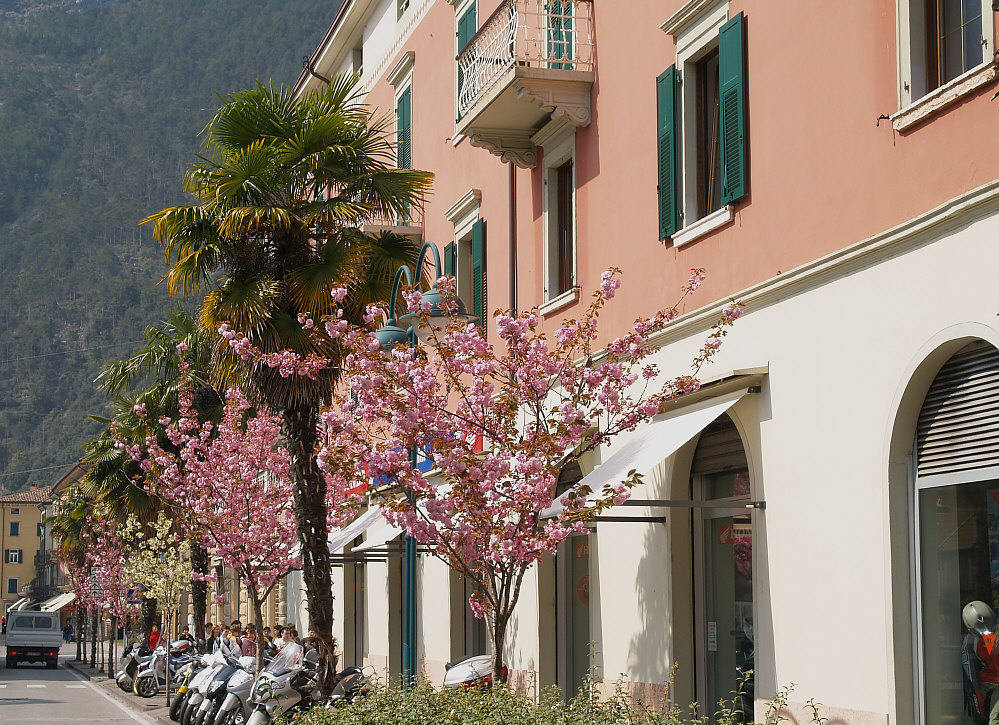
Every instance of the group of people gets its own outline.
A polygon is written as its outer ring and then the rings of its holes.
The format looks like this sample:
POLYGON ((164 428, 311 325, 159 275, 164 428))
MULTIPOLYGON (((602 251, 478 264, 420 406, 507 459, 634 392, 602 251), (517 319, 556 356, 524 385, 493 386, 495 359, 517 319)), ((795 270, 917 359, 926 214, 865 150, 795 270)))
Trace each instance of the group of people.
MULTIPOLYGON (((309 636, 302 640, 294 624, 289 623, 272 629, 269 625, 264 627, 259 637, 254 623, 248 623, 244 626, 238 618, 229 624, 205 622, 203 650, 210 653, 221 650, 234 657, 245 656, 256 657, 258 647, 262 646, 264 656, 271 657, 292 642, 300 644, 306 649, 318 646, 314 630, 309 630, 309 636)), ((158 625, 153 624, 149 640, 149 648, 153 649, 159 644, 161 636, 158 625)), ((198 644, 189 627, 185 626, 179 638, 198 644)))

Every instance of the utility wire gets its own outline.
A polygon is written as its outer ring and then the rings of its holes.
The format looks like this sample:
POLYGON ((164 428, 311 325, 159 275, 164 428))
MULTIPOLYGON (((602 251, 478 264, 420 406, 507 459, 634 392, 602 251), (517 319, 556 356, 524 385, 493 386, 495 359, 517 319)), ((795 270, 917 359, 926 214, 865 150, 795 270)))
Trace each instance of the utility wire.
POLYGON ((63 468, 78 463, 78 461, 73 461, 73 462, 32 469, 20 471, 4 473, 0 473, 0 477, 7 477, 25 474, 35 472, 49 470, 57 468, 63 468))
POLYGON ((71 354, 127 345, 137 345, 145 341, 139 340, 137 341, 112 343, 85 348, 56 352, 47 353, 16 358, 11 358, 3 360, 3 364, 9 363, 55 356, 71 354))

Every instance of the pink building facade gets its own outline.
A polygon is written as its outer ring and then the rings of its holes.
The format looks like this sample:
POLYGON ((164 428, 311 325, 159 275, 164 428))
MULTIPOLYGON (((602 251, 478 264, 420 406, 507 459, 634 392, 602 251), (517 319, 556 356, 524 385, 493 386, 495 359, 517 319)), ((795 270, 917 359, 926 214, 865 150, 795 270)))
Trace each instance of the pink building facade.
MULTIPOLYGON (((556 684, 572 692, 588 669, 609 688, 620 676, 637 696, 657 699, 675 661, 677 701, 717 702, 751 669, 739 706, 761 714, 778 690, 793 682, 792 710, 813 697, 830 717, 853 723, 969 723, 964 694, 969 684, 988 708, 992 686, 976 677, 992 653, 963 658, 978 642, 962 623, 962 608, 972 600, 999 606, 999 309, 993 280, 999 257, 999 147, 994 15, 991 2, 894 0, 848 3, 604 0, 346 0, 296 88, 304 94, 339 72, 360 72, 368 103, 397 120, 401 163, 437 175, 421 218, 382 222, 440 247, 465 302, 487 319, 496 308, 536 308, 552 324, 579 313, 603 269, 621 267, 625 284, 604 317, 610 334, 674 301, 693 268, 706 268, 708 277, 675 325, 657 340, 663 368, 682 373, 723 304, 738 298, 746 310, 698 392, 666 415, 668 433, 648 442, 663 454, 633 497, 651 502, 598 522, 531 573, 508 652, 515 682, 526 688, 556 684)), ((402 573, 398 558, 358 563, 345 558, 336 598, 345 659, 400 672, 402 573)), ((467 608, 465 586, 436 561, 422 557, 417 565, 417 660, 431 681, 440 682, 445 662, 485 649, 485 638, 467 608)), ((611 448, 564 472, 567 484, 614 462, 611 448)))

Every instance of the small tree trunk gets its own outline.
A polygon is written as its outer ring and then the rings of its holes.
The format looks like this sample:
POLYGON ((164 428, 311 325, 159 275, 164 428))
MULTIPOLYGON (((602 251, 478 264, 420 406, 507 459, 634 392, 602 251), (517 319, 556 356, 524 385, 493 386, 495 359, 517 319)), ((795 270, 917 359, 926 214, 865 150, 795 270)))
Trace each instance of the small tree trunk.
MULTIPOLYGON (((203 641, 206 637, 204 626, 207 616, 207 605, 208 585, 206 581, 192 579, 192 608, 194 620, 194 636, 197 641, 203 641)), ((201 575, 205 575, 209 573, 210 562, 207 551, 199 545, 191 544, 191 559, 192 571, 201 575)))
POLYGON ((141 603, 141 634, 143 645, 148 644, 152 629, 153 624, 157 622, 159 617, 158 612, 158 603, 156 599, 143 596, 141 603))
POLYGON ((263 651, 263 621, 262 612, 263 600, 255 586, 249 586, 248 592, 252 609, 252 614, 257 636, 255 657, 256 661, 256 673, 261 671, 263 651))
POLYGON ((511 612, 496 612, 492 618, 490 630, 492 651, 490 664, 492 673, 492 680, 495 685, 503 682, 503 670, 504 664, 503 657, 505 638, 511 612))
POLYGON ((91 641, 90 668, 96 668, 97 658, 97 641, 98 633, 97 629, 98 621, 97 609, 92 610, 90 619, 91 623, 91 641))
POLYGON ((108 638, 107 659, 107 678, 114 679, 114 647, 116 630, 115 621, 116 621, 113 617, 111 620, 112 624, 109 628, 108 638))
POLYGON ((83 623, 83 615, 86 610, 78 606, 75 611, 74 633, 76 642, 76 662, 83 661, 84 657, 83 650, 83 634, 84 630, 83 623))

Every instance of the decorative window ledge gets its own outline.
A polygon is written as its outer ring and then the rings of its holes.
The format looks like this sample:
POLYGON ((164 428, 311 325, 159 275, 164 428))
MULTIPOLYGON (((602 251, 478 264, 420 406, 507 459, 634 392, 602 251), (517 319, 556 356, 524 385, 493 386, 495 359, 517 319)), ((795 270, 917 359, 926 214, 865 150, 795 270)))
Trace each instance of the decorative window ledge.
POLYGON ((734 205, 728 204, 720 209, 696 221, 673 234, 672 239, 674 248, 678 248, 696 240, 733 221, 734 217, 734 205))
POLYGON ((962 75, 943 85, 892 115, 891 120, 894 129, 900 133, 928 119, 940 111, 992 81, 999 75, 996 67, 991 61, 962 75))
POLYGON ((538 310, 539 314, 544 317, 563 309, 578 301, 580 294, 580 288, 578 285, 538 306, 538 310))

